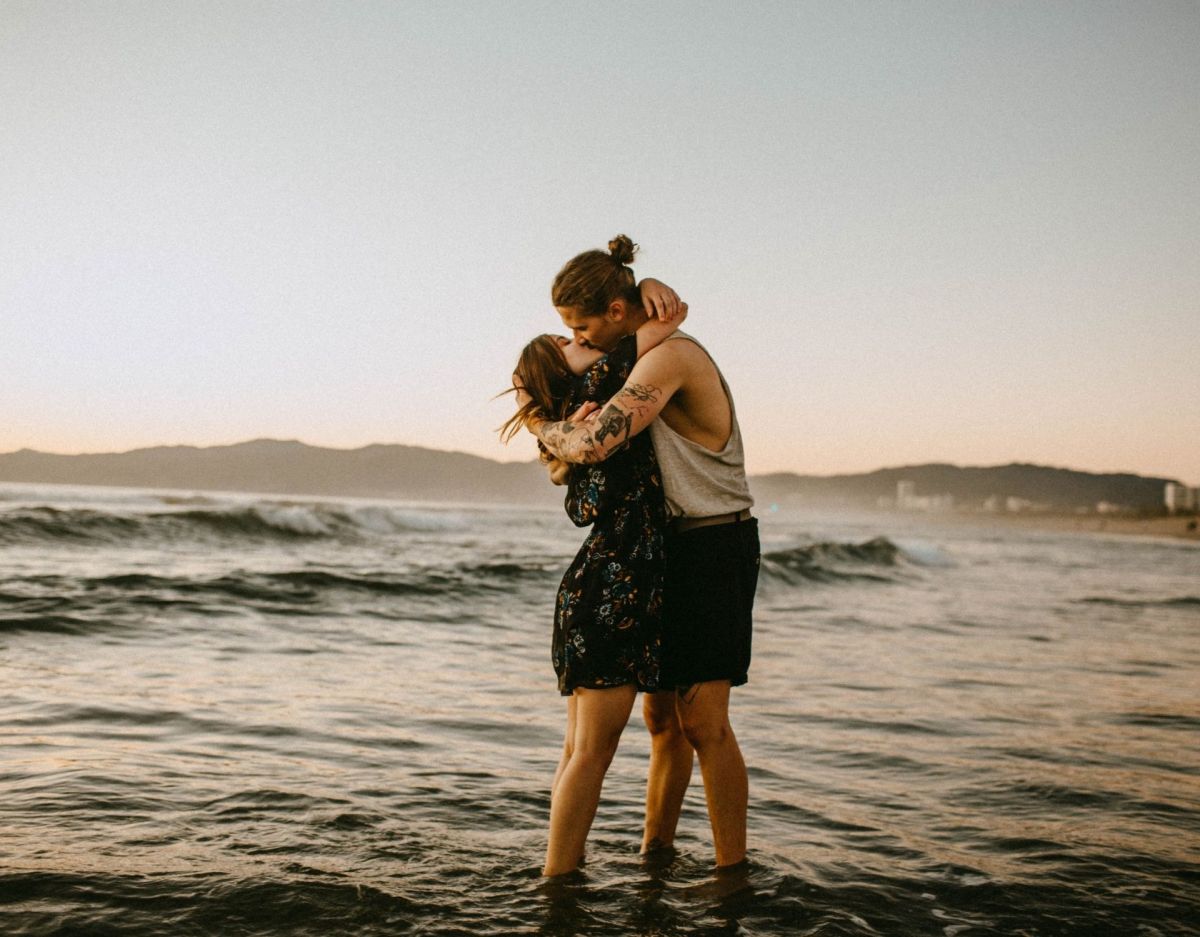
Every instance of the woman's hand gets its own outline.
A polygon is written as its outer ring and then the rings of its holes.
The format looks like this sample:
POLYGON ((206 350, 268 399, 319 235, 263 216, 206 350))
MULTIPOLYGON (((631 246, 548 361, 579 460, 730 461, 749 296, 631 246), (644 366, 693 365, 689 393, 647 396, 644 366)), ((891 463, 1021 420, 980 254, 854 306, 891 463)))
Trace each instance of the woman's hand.
MULTIPOLYGON (((512 379, 518 411, 519 413, 532 403, 532 398, 525 389, 519 377, 514 373, 512 379)), ((531 432, 536 432, 536 424, 545 419, 541 415, 540 410, 528 410, 524 419, 524 427, 531 432)))
POLYGON ((515 372, 512 376, 512 385, 515 391, 515 396, 518 410, 523 408, 533 400, 525 389, 521 380, 515 372))
POLYGON ((547 463, 549 471, 550 479, 554 485, 567 485, 571 464, 557 459, 553 459, 547 463))
POLYGON ((681 311, 686 310, 687 306, 673 289, 660 281, 652 278, 645 278, 639 282, 639 288, 642 304, 649 316, 665 322, 671 322, 681 311))

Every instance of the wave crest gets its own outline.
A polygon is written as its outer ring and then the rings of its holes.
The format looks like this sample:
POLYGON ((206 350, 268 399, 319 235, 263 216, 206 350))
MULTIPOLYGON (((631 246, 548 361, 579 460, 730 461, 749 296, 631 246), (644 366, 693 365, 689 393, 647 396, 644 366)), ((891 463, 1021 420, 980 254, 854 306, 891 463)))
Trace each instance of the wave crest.
POLYGON ((762 572, 765 578, 793 585, 799 582, 875 581, 886 582, 894 581, 895 577, 880 570, 896 567, 904 556, 901 549, 889 539, 881 536, 858 544, 845 542, 820 542, 801 547, 765 553, 762 558, 762 572))
POLYGON ((78 543, 116 543, 133 539, 185 540, 190 539, 254 540, 331 538, 356 539, 373 536, 440 531, 453 528, 462 522, 453 517, 382 505, 347 506, 294 502, 258 502, 246 505, 198 506, 202 501, 188 499, 179 501, 189 509, 131 513, 120 513, 90 508, 59 508, 48 506, 26 506, 0 511, 0 544, 48 542, 78 543))

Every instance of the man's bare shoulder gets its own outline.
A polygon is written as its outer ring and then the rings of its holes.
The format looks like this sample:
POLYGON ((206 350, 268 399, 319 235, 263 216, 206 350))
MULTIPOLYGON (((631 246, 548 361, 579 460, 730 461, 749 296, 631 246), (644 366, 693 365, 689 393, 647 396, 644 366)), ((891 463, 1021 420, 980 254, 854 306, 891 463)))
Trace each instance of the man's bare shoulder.
POLYGON ((668 368, 674 370, 690 370, 699 362, 708 360, 705 352, 697 343, 686 336, 671 337, 645 353, 641 360, 651 363, 654 368, 668 368))

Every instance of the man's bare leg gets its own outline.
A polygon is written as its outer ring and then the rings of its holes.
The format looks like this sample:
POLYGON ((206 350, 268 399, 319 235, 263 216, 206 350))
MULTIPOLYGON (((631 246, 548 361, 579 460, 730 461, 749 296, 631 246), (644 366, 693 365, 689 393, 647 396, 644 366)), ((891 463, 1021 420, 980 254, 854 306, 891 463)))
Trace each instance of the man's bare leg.
POLYGON ((693 767, 693 750, 683 733, 676 707, 676 698, 673 690, 644 695, 643 716, 650 735, 651 749, 647 787, 643 853, 673 844, 684 796, 689 785, 693 767))
POLYGON ((704 784, 718 867, 733 865, 742 861, 746 854, 746 825, 748 794, 748 782, 745 764, 728 717, 730 682, 725 680, 701 683, 677 694, 677 707, 684 734, 698 754, 704 784))
POLYGON ((567 763, 559 775, 551 803, 550 831, 543 876, 559 875, 574 870, 582 860, 587 836, 594 818, 606 772, 618 745, 621 733, 627 722, 636 694, 634 685, 607 689, 576 689, 575 726, 574 740, 567 763))

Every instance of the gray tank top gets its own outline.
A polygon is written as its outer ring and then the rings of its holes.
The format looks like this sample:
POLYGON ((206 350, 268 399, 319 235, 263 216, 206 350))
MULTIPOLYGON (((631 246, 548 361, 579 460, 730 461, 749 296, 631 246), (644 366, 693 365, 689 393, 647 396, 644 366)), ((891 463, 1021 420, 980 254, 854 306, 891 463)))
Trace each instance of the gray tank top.
MULTIPOLYGON (((718 367, 717 373, 729 404, 731 416, 731 433, 724 447, 715 452, 677 433, 659 417, 650 424, 649 430, 662 477, 667 508, 672 516, 705 517, 735 512, 748 508, 753 504, 745 474, 743 445, 732 396, 718 367)), ((687 339, 709 354, 693 337, 677 331, 669 340, 687 339)))

